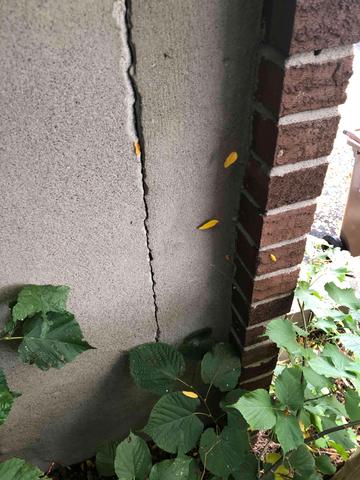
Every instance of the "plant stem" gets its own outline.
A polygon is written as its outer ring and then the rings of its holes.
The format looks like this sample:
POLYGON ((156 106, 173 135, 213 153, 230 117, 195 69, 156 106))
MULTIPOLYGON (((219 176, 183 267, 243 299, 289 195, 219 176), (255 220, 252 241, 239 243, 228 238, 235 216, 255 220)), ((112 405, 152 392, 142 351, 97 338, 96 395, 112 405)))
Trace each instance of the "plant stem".
POLYGON ((25 337, 3 337, 1 338, 0 339, 1 340, 9 341, 12 340, 21 340, 25 337))
MULTIPOLYGON (((318 433, 309 438, 305 439, 304 443, 307 444, 312 443, 313 441, 335 432, 343 430, 347 428, 354 427, 358 425, 360 425, 360 420, 356 420, 336 427, 333 427, 318 433)), ((258 479, 260 480, 264 480, 266 475, 270 472, 274 473, 277 469, 283 462, 283 458, 280 458, 271 468, 271 469, 263 473, 263 475, 258 479)))
POLYGON ((186 382, 179 378, 176 378, 177 382, 178 381, 193 391, 199 398, 203 403, 208 412, 208 416, 213 420, 214 424, 218 424, 217 423, 207 403, 207 396, 205 399, 199 392, 198 393, 194 387, 186 383, 186 382))
POLYGON ((306 439, 305 440, 305 444, 311 443, 312 442, 327 435, 343 430, 347 428, 356 427, 354 426, 360 425, 360 420, 356 420, 356 421, 349 422, 345 424, 334 427, 328 429, 313 435, 313 436, 306 439))
POLYGON ((324 398, 328 396, 330 396, 336 393, 332 392, 329 392, 329 393, 316 397, 304 400, 304 403, 308 402, 313 401, 324 398))

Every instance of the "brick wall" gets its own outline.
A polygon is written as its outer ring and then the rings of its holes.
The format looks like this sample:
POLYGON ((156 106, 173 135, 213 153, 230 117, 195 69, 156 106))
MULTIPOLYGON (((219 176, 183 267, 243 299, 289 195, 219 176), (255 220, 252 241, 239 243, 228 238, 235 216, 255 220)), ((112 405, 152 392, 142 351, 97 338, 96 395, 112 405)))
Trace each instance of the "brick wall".
POLYGON ((264 14, 265 34, 261 52, 253 122, 253 142, 245 175, 240 207, 235 260, 236 269, 232 302, 233 312, 232 336, 242 351, 243 372, 240 384, 249 389, 269 386, 278 355, 277 347, 263 336, 267 322, 273 318, 288 312, 291 306, 305 246, 306 236, 312 224, 316 206, 316 198, 320 195, 327 168, 327 157, 331 152, 339 121, 338 108, 346 99, 345 91, 352 72, 352 44, 360 40, 360 0, 264 0, 264 14))

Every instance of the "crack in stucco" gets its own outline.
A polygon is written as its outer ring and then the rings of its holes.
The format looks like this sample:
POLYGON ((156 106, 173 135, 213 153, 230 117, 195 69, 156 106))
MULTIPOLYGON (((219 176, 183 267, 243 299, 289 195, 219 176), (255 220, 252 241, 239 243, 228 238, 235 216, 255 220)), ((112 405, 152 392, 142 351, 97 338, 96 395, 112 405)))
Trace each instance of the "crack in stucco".
POLYGON ((132 125, 139 147, 139 155, 136 156, 140 159, 141 173, 141 177, 143 193, 143 201, 145 213, 144 224, 149 267, 151 280, 154 309, 155 333, 154 338, 156 342, 160 341, 161 332, 158 317, 158 311, 155 276, 153 261, 153 255, 150 243, 149 218, 149 209, 147 201, 148 187, 146 180, 145 149, 144 133, 142 122, 142 98, 135 78, 136 70, 136 50, 132 35, 133 24, 132 23, 132 0, 116 0, 114 3, 114 16, 120 30, 125 29, 124 35, 124 40, 127 44, 129 61, 128 60, 127 76, 133 97, 132 112, 132 125))

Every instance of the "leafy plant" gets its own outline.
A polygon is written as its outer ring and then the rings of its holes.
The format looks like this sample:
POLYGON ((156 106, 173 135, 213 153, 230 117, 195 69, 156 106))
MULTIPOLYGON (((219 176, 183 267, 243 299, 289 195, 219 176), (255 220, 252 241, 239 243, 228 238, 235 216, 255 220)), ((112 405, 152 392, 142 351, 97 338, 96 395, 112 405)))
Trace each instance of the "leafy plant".
POLYGON ((105 476, 116 474, 120 480, 163 480, 180 478, 184 480, 251 480, 292 479, 316 480, 335 473, 336 467, 327 453, 330 447, 345 459, 357 443, 354 427, 360 424, 360 336, 358 323, 360 319, 360 302, 355 292, 348 284, 350 274, 340 251, 318 249, 315 256, 306 266, 296 292, 300 316, 299 325, 290 317, 277 318, 268 324, 265 335, 283 351, 269 392, 261 388, 251 392, 237 388, 240 374, 240 359, 232 347, 225 343, 215 344, 207 328, 188 337, 178 349, 162 343, 152 343, 139 346, 130 351, 130 371, 136 384, 161 396, 153 407, 147 424, 142 431, 151 440, 150 445, 134 433, 117 445, 113 442, 99 451, 97 457, 98 471, 105 476), (194 387, 185 366, 191 364, 194 372, 194 361, 200 361, 201 384, 194 387), (260 449, 257 441, 260 435, 267 440, 260 449), (162 454, 150 455, 154 448, 163 450, 162 454))
MULTIPOLYGON (((92 348, 84 339, 79 325, 73 314, 66 310, 70 288, 66 286, 38 285, 27 285, 21 289, 15 302, 9 305, 10 309, 10 317, 5 324, 4 328, 0 335, 0 341, 9 342, 16 345, 19 356, 23 363, 33 364, 42 370, 47 370, 51 368, 61 368, 73 360, 81 353, 92 348)), ((40 470, 19 459, 12 459, 0 464, 0 478, 6 480, 36 480, 40 478, 46 478, 40 470)), ((0 425, 4 423, 10 412, 14 401, 20 394, 10 391, 4 372, 0 367, 0 425)))

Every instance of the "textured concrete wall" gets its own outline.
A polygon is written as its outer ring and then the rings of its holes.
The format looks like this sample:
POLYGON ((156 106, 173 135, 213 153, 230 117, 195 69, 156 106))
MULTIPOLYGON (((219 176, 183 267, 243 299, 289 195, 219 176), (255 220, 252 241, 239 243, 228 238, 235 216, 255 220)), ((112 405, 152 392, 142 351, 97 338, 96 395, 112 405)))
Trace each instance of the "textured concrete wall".
POLYGON ((234 217, 238 203, 239 185, 249 134, 249 123, 254 57, 259 34, 261 0, 133 0, 129 2, 108 0, 1 0, 0 5, 0 120, 1 124, 0 145, 0 295, 4 301, 21 283, 65 283, 72 286, 72 304, 88 340, 97 347, 60 371, 43 372, 19 364, 13 353, 1 346, 1 364, 5 369, 12 389, 23 392, 1 432, 1 458, 18 455, 43 465, 51 461, 72 462, 92 454, 99 440, 122 437, 133 424, 142 420, 141 409, 147 399, 130 384, 124 351, 137 344, 155 339, 174 342, 198 327, 213 325, 220 336, 228 333, 232 269, 226 257, 232 253, 234 217), (195 227, 212 216, 220 219, 217 229, 201 233, 195 227), (233 150, 239 151, 239 162, 232 168, 224 171, 223 160, 233 150), (139 135, 142 151, 141 158, 135 156, 132 143, 139 135))

